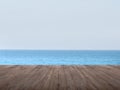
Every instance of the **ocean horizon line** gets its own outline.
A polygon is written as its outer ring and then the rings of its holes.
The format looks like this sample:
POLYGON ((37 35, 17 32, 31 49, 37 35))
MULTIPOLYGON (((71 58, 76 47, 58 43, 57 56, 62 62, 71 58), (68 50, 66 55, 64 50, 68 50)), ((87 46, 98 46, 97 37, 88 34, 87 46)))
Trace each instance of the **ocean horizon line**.
POLYGON ((120 51, 120 49, 0 49, 1 50, 29 50, 27 51, 31 50, 29 51, 33 50, 38 51, 36 50, 41 51, 47 51, 45 50, 50 51, 120 51))

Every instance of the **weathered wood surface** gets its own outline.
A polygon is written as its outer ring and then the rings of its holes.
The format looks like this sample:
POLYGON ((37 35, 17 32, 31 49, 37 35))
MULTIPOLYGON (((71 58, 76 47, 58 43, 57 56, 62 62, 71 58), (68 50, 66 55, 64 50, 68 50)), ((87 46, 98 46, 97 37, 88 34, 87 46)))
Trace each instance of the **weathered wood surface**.
POLYGON ((104 66, 82 66, 63 66, 65 65, 59 66, 44 66, 40 65, 34 66, 19 66, 15 65, 17 66, 0 66, 0 90, 120 90, 120 66, 114 66, 110 65, 104 66))

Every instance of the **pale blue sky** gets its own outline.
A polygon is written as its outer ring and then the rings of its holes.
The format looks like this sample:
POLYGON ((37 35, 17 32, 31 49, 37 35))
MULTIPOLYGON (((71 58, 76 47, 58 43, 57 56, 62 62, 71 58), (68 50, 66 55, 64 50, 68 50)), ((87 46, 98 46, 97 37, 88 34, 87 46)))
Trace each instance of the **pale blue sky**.
POLYGON ((0 3, 0 49, 94 49, 94 50, 98 49, 102 50, 103 49, 120 49, 120 0, 1 0, 0 3))

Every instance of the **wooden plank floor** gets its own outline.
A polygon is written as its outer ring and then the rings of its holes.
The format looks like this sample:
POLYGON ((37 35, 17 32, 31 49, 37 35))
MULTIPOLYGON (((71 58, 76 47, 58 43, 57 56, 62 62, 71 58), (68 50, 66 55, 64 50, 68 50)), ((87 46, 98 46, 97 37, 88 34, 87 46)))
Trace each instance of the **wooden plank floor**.
POLYGON ((0 90, 120 90, 120 66, 113 66, 109 65, 105 66, 63 66, 65 65, 59 66, 45 66, 40 65, 36 66, 0 66, 0 90))

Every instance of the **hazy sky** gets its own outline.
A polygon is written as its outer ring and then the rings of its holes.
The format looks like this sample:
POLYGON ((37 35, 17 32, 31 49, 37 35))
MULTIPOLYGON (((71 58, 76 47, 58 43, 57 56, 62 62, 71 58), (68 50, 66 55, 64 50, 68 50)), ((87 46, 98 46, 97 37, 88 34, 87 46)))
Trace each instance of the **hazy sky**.
POLYGON ((1 0, 0 3, 0 49, 101 49, 120 49, 120 0, 1 0))

